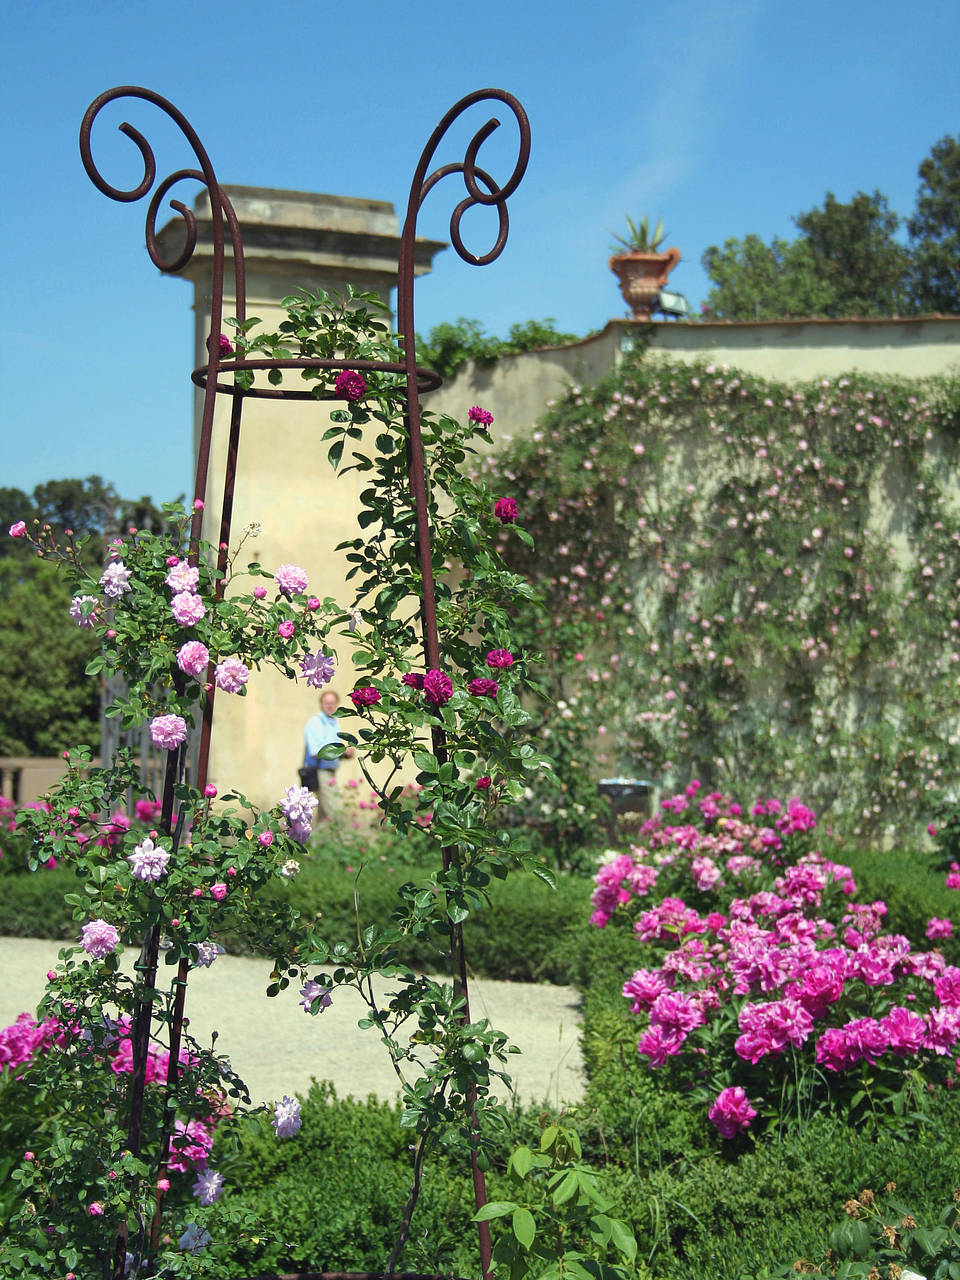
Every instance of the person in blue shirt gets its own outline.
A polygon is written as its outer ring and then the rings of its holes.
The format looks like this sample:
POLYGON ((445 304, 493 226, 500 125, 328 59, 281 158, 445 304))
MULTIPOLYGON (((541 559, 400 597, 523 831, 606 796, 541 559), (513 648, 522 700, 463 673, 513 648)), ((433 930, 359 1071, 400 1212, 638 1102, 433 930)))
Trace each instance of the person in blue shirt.
MULTIPOLYGON (((320 711, 306 723, 304 733, 305 744, 303 767, 300 774, 304 784, 318 795, 318 817, 328 822, 337 816, 337 800, 336 771, 339 763, 338 759, 330 760, 318 759, 318 754, 324 746, 339 742, 339 723, 335 714, 339 701, 337 693, 330 689, 324 689, 320 699, 320 711)), ((354 752, 352 747, 347 747, 342 758, 352 757, 354 752)))

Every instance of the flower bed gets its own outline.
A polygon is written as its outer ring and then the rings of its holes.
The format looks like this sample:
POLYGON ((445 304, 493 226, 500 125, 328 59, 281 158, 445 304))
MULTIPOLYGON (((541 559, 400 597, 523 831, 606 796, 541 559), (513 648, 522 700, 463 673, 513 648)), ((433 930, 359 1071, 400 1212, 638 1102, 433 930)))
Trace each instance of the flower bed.
MULTIPOLYGON (((813 848, 816 817, 797 800, 757 802, 749 813, 715 791, 700 798, 698 782, 683 793, 664 802, 661 813, 643 825, 641 843, 625 854, 610 855, 595 877, 593 924, 631 928, 650 961, 625 981, 622 993, 640 1019, 638 1057, 649 1070, 665 1072, 667 1085, 698 1098, 724 1140, 783 1121, 788 1112, 841 1104, 852 1117, 867 1109, 901 1113, 915 1091, 955 1083, 960 1045, 960 968, 948 964, 940 949, 915 950, 906 936, 884 931, 885 903, 857 903, 853 871, 813 848)), ((928 924, 928 936, 944 939, 953 931, 949 919, 928 924)))

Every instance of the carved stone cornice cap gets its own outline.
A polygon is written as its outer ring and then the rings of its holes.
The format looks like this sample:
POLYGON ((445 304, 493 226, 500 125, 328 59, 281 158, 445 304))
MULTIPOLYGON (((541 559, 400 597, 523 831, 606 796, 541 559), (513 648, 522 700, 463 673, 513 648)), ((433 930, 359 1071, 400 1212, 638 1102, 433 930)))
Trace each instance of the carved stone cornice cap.
MULTIPOLYGON (((224 185, 223 189, 233 205, 239 222, 248 271, 266 263, 298 269, 303 273, 328 272, 351 279, 360 287, 373 276, 382 290, 382 282, 396 276, 400 239, 396 212, 389 201, 257 187, 224 185)), ((198 226, 198 243, 192 258, 178 274, 196 280, 210 273, 213 246, 209 199, 204 189, 193 202, 198 226)), ((160 229, 157 237, 164 256, 170 261, 184 242, 183 220, 175 216, 160 229)), ((434 255, 447 247, 446 242, 417 238, 415 252, 415 275, 430 272, 434 255)), ((232 259, 228 237, 226 247, 227 261, 232 259)))

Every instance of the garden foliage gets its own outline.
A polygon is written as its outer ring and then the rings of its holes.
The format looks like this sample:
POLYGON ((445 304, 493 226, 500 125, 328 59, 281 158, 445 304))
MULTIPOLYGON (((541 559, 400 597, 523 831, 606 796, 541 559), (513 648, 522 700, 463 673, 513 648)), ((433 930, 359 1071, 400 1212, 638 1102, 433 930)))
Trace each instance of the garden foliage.
MULTIPOLYGON (((19 813, 31 871, 53 858, 76 870, 78 891, 67 896, 81 943, 62 950, 35 1023, 15 1035, 23 1086, 65 1102, 70 1122, 38 1136, 11 1175, 19 1194, 0 1253, 3 1274, 149 1275, 213 1272, 250 1228, 249 1218, 217 1225, 223 1175, 209 1163, 214 1129, 226 1151, 250 1099, 222 1055, 176 1036, 178 999, 192 967, 215 963, 223 933, 274 959, 267 995, 278 995, 297 979, 305 1012, 319 1015, 342 983, 358 988, 397 1075, 413 1149, 410 1191, 386 1265, 393 1268, 409 1234, 427 1153, 438 1147, 483 1153, 503 1115, 489 1088, 507 1055, 506 1039, 484 1021, 468 1022, 458 987, 415 974, 397 955, 405 937, 428 939, 448 957, 457 929, 484 902, 490 883, 521 867, 552 878, 510 832, 491 829, 490 816, 546 764, 523 730, 526 656, 513 641, 508 604, 532 592, 491 547, 500 522, 495 495, 462 474, 472 439, 485 438, 490 415, 474 405, 466 431, 450 418, 422 417, 436 573, 459 564, 461 573, 441 580, 436 594, 443 667, 422 671, 416 602, 422 588, 414 502, 409 489, 404 386, 396 374, 309 368, 316 398, 340 400, 327 434, 330 463, 363 476, 359 537, 348 544, 354 598, 340 602, 312 597, 305 572, 294 564, 240 566, 240 544, 216 549, 196 540, 198 497, 192 514, 170 504, 163 532, 131 528, 109 545, 106 563, 91 569, 81 537, 16 520, 9 533, 62 567, 74 593, 64 624, 92 633, 100 644, 87 673, 121 675, 124 691, 106 711, 129 729, 148 722, 152 740, 169 761, 160 809, 151 826, 114 821, 117 807, 137 782, 137 770, 123 752, 105 768, 93 768, 89 747, 68 754, 67 774, 48 804, 19 813), (188 738, 200 725, 211 695, 239 697, 264 663, 317 689, 335 672, 334 638, 350 646, 361 678, 343 727, 389 823, 425 833, 434 855, 429 871, 398 886, 392 919, 355 917, 346 938, 329 936, 268 887, 295 876, 317 798, 292 786, 270 811, 184 778, 188 738), (419 771, 413 804, 396 777, 411 755, 419 771), (385 1002, 373 994, 372 975, 392 978, 396 988, 385 1002), (118 962, 125 946, 141 952, 133 977, 118 962), (161 934, 164 944, 170 982, 155 976, 161 934), (399 1031, 417 1028, 409 1045, 399 1031)), ((257 320, 235 325, 239 352, 392 361, 398 353, 375 296, 352 293, 341 302, 320 291, 287 298, 288 318, 276 334, 255 333, 257 320)), ((301 1126, 300 1104, 285 1096, 272 1107, 276 1137, 291 1138, 301 1126)))

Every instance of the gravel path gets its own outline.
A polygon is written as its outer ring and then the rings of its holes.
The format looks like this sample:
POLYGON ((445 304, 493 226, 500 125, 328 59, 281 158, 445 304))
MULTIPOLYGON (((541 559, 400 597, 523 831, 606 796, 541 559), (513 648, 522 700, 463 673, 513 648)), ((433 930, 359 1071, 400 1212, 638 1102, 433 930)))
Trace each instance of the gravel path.
MULTIPOLYGON (((357 1021, 366 1011, 355 991, 337 992, 332 1006, 314 1019, 299 1008, 297 991, 292 987, 273 1000, 264 996, 270 966, 266 960, 222 955, 210 969, 192 972, 186 1006, 191 1032, 200 1043, 209 1043, 211 1033, 218 1030, 217 1051, 228 1055, 257 1103, 308 1089, 312 1078, 332 1081, 339 1096, 394 1098, 398 1082, 375 1031, 358 1029, 357 1021)), ((518 1097, 525 1102, 575 1102, 583 1096, 582 1063, 579 1050, 579 992, 573 987, 475 980, 470 985, 471 1015, 475 1021, 485 1017, 523 1051, 511 1056, 508 1066, 518 1097)), ((33 1013, 45 987, 45 972, 55 964, 61 942, 0 937, 0 1026, 7 1026, 23 1010, 33 1013)))

